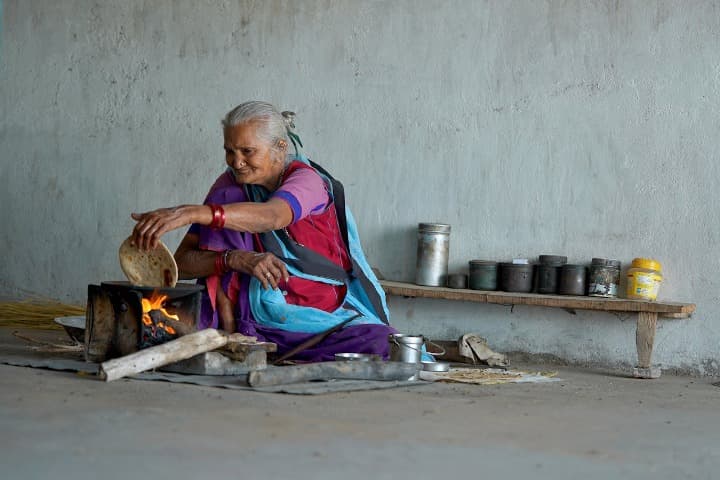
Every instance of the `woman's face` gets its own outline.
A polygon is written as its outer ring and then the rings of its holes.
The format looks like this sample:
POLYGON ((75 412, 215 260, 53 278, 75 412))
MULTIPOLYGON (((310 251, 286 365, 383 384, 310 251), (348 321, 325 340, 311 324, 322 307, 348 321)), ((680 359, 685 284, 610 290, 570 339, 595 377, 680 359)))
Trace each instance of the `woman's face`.
POLYGON ((256 134, 261 126, 258 122, 248 122, 239 125, 226 128, 224 132, 224 146, 227 165, 232 169, 237 182, 243 184, 257 184, 270 186, 272 182, 277 180, 278 168, 282 165, 277 160, 281 152, 274 148, 256 134))

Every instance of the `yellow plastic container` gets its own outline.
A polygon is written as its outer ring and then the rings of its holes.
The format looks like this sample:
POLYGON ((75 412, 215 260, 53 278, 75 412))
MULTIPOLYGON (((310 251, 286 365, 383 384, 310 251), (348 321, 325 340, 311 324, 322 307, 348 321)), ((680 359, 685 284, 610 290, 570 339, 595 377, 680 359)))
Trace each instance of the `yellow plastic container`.
POLYGON ((632 262, 631 267, 627 273, 627 298, 634 299, 655 301, 657 297, 659 288, 663 278, 661 271, 662 268, 660 262, 652 259, 642 258, 635 258, 632 262))

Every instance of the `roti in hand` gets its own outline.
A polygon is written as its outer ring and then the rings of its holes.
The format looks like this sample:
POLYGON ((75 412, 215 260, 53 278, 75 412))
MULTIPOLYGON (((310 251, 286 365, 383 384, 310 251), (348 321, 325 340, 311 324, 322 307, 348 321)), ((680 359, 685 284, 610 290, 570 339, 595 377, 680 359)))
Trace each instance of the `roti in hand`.
POLYGON ((136 286, 155 287, 174 287, 178 279, 178 269, 172 253, 161 241, 155 249, 148 251, 142 251, 136 246, 131 245, 132 237, 128 237, 121 245, 119 251, 120 266, 131 284, 136 286))

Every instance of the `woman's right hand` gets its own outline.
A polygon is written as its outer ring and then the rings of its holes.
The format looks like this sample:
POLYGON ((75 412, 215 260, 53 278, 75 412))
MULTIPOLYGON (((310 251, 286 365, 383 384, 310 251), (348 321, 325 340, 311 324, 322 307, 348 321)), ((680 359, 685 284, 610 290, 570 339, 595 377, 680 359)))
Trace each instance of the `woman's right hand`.
POLYGON ((271 288, 277 289, 280 282, 289 280, 289 275, 285 263, 271 253, 263 253, 251 252, 240 250, 233 250, 228 255, 227 263, 230 268, 253 276, 259 280, 265 289, 271 288))

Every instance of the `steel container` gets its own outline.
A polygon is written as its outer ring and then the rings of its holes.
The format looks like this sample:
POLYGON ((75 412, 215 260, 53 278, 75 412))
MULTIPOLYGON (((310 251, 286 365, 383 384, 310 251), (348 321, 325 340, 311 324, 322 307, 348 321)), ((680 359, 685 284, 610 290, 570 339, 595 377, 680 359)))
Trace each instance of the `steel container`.
POLYGON ((500 290, 508 292, 527 293, 531 292, 533 287, 533 278, 534 264, 529 264, 500 263, 500 290))
POLYGON ((560 267, 556 266, 542 264, 537 266, 537 292, 543 294, 552 294, 556 293, 558 288, 559 272, 560 267))
POLYGON ((562 295, 569 295, 584 296, 586 293, 587 268, 583 265, 576 265, 568 264, 561 267, 560 271, 558 289, 558 293, 562 295))
POLYGON ((469 263, 469 289, 479 290, 492 291, 497 290, 497 273, 498 267, 497 262, 481 260, 471 260, 469 263))
POLYGON ((552 294, 557 293, 559 280, 560 267, 567 263, 567 257, 556 255, 540 255, 539 258, 540 265, 536 266, 536 276, 535 283, 537 292, 543 294, 552 294))
POLYGON ((468 279, 467 275, 463 274, 450 274, 447 278, 447 287, 455 289, 467 289, 468 279))
POLYGON ((418 225, 417 246, 416 284, 428 286, 445 286, 447 279, 449 251, 449 245, 451 226, 446 224, 428 223, 421 223, 418 225))
MULTIPOLYGON (((424 337, 419 335, 391 334, 388 338, 390 350, 390 361, 394 361, 407 363, 420 364, 422 359, 422 349, 424 342, 424 337)), ((419 379, 417 374, 407 379, 413 381, 419 379)))

